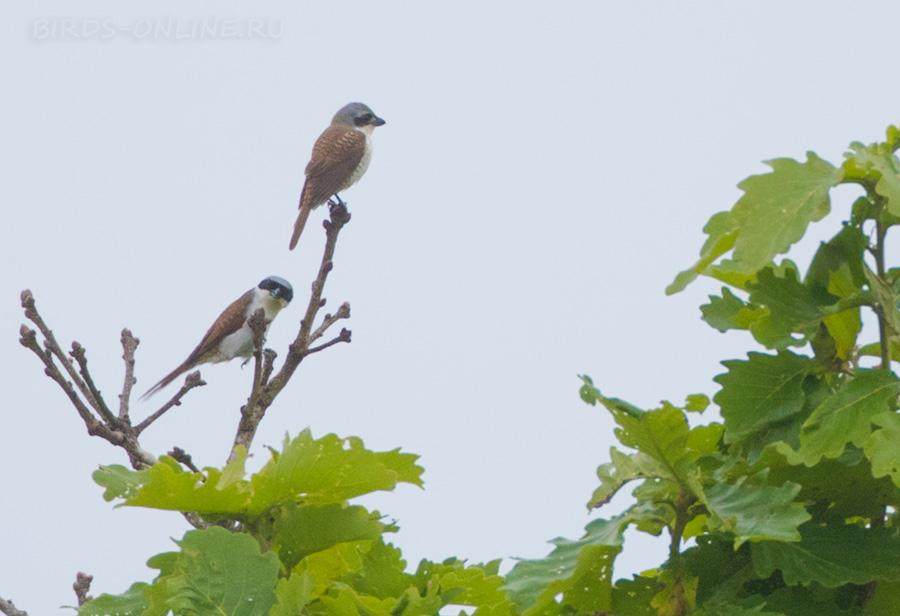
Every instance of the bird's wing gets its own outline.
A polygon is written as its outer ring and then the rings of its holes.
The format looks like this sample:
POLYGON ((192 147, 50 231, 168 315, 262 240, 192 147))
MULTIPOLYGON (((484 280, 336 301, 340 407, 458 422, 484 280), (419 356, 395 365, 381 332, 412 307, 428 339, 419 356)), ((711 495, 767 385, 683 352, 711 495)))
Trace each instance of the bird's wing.
POLYGON ((300 207, 314 208, 323 203, 344 187, 344 184, 359 164, 365 152, 366 140, 365 134, 348 126, 331 126, 322 133, 314 145, 312 157, 306 168, 306 179, 300 201, 300 207))
POLYGON ((201 341, 185 362, 187 364, 201 363, 206 360, 208 355, 215 350, 224 338, 237 331, 243 326, 248 316, 247 310, 252 301, 255 289, 250 289, 225 309, 206 333, 201 341))
POLYGON ((224 338, 240 329, 246 320, 247 316, 246 311, 252 300, 254 291, 252 288, 227 307, 206 333, 200 343, 183 363, 161 380, 143 395, 141 399, 146 399, 167 386, 179 376, 205 360, 207 355, 214 351, 224 338))

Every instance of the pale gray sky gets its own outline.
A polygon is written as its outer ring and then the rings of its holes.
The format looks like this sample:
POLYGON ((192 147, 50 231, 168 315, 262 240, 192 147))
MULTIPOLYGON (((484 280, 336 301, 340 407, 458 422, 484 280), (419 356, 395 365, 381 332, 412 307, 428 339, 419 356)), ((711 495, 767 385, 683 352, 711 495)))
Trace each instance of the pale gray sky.
MULTIPOLYGON (((320 3, 155 2, 140 9, 102 0, 7 4, 0 25, 3 95, 2 155, 2 360, 5 397, 0 454, 0 594, 36 616, 75 602, 71 587, 76 570, 94 574, 94 593, 123 591, 132 581, 152 579, 146 558, 172 548, 187 526, 176 513, 111 508, 89 476, 98 464, 126 463, 123 453, 87 434, 79 418, 33 356, 18 345, 19 291, 29 287, 61 343, 82 342, 102 391, 114 402, 123 380, 119 331, 127 326, 138 336, 137 389, 142 392, 185 358, 223 307, 268 274, 291 280, 297 299, 274 323, 267 344, 282 353, 295 333, 324 242, 317 210, 294 253, 287 250, 305 166, 314 140, 343 103, 363 100, 388 122, 375 133, 375 156, 367 176, 345 195, 354 218, 342 235, 326 294, 331 308, 351 302, 353 341, 308 359, 267 416, 255 441, 256 468, 287 431, 361 436, 369 447, 421 453, 426 490, 407 487, 363 502, 400 521, 394 540, 410 562, 456 556, 472 561, 545 555, 554 536, 578 537, 590 517, 584 508, 614 437, 607 412, 579 402, 577 373, 588 373, 603 392, 645 407, 696 392, 714 393, 718 362, 755 348, 748 336, 723 336, 700 321, 698 306, 719 286, 702 281, 672 299, 662 293, 675 274, 695 260, 707 217, 734 204, 741 178, 766 171, 761 159, 803 156, 808 148, 835 163, 850 140, 875 141, 898 116, 895 25, 900 7, 887 1, 849 7, 845 2, 586 2, 320 3)), ((235 362, 202 369, 208 384, 146 433, 145 446, 158 454, 180 444, 202 465, 223 464, 253 372, 235 362)), ((664 546, 630 539, 616 569, 624 575, 660 562, 664 546)), ((841 220, 815 224, 799 250, 807 255, 841 220)), ((156 409, 155 400, 132 407, 138 418, 156 409)))

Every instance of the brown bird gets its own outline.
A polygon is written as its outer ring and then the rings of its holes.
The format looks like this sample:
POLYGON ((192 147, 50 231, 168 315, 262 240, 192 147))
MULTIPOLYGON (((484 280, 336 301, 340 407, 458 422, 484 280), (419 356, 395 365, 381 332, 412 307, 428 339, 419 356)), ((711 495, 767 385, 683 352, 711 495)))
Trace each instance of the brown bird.
POLYGON ((144 394, 141 399, 148 398, 167 386, 182 374, 202 363, 217 363, 231 360, 237 357, 250 358, 255 351, 252 331, 247 321, 260 307, 264 309, 266 319, 271 322, 280 311, 291 302, 293 292, 290 283, 278 276, 271 276, 261 281, 258 286, 248 291, 226 308, 209 329, 199 344, 184 362, 144 394))
POLYGON ((291 250, 295 248, 311 211, 335 196, 339 204, 343 204, 337 193, 344 191, 359 180, 367 170, 372 156, 372 132, 375 127, 385 124, 384 120, 375 115, 367 105, 358 102, 346 105, 336 113, 331 124, 320 136, 314 145, 311 158, 305 170, 306 179, 301 195, 299 205, 300 210, 289 246, 291 250))

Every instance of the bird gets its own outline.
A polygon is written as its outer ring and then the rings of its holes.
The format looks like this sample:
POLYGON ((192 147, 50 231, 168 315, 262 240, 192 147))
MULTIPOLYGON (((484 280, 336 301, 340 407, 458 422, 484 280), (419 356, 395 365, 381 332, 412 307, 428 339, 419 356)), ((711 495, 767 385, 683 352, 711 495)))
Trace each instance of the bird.
POLYGON ((289 246, 291 251, 295 248, 311 211, 335 196, 338 204, 344 205, 337 193, 344 191, 355 183, 365 174, 372 157, 372 133, 375 127, 384 125, 386 121, 378 117, 366 104, 355 102, 346 105, 335 114, 330 125, 315 142, 310 160, 305 170, 306 177, 299 203, 300 210, 289 246))
POLYGON ((281 310, 289 304, 293 296, 293 289, 288 281, 277 276, 271 276, 262 280, 256 287, 249 290, 227 307, 216 320, 186 360, 146 392, 140 399, 147 399, 161 390, 182 374, 202 363, 216 363, 228 361, 238 357, 249 359, 255 351, 253 336, 248 320, 258 309, 263 308, 267 321, 266 332, 270 323, 281 310))

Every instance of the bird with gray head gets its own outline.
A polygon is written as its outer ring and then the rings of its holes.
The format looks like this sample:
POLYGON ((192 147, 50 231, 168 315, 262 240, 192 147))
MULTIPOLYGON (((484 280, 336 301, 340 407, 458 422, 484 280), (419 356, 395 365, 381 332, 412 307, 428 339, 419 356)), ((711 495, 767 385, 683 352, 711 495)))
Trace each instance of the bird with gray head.
POLYGON ((198 365, 205 363, 217 363, 231 360, 237 357, 250 358, 255 351, 253 336, 248 320, 258 309, 263 308, 267 322, 264 335, 275 316, 292 301, 293 291, 289 282, 277 276, 270 276, 261 281, 257 287, 249 290, 227 307, 211 326, 198 345, 185 361, 144 394, 141 399, 148 398, 167 386, 179 376, 198 365))
POLYGON ((289 246, 291 250, 295 248, 311 211, 326 202, 333 196, 342 204, 338 194, 353 185, 364 175, 370 163, 372 154, 372 132, 374 128, 386 124, 366 104, 356 102, 346 105, 335 114, 330 125, 315 142, 310 160, 305 170, 306 179, 301 194, 299 205, 300 210, 289 246))

